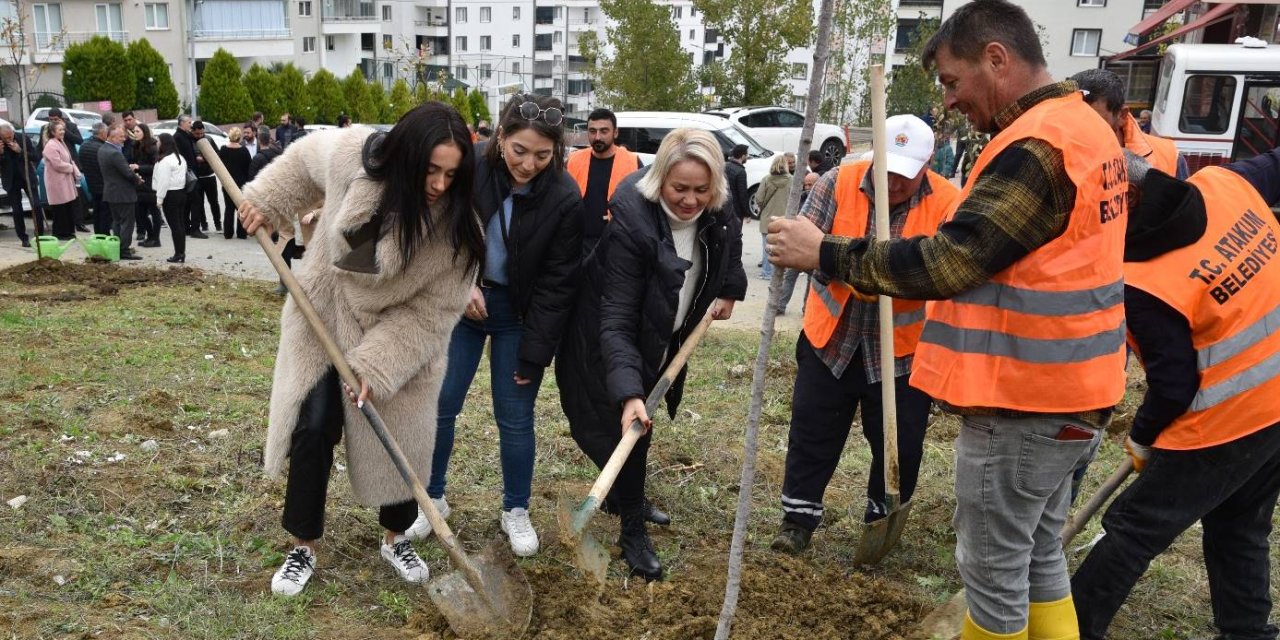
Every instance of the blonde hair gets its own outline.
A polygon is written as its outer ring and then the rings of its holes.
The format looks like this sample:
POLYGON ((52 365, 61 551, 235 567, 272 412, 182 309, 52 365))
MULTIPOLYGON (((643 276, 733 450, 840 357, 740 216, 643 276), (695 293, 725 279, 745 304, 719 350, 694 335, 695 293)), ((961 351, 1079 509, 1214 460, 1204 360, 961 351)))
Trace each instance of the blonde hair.
POLYGON ((689 128, 681 128, 670 131, 663 139, 648 173, 637 182, 636 188, 643 197, 652 202, 658 202, 661 197, 662 186, 672 168, 681 161, 695 160, 707 167, 711 176, 707 208, 714 210, 722 208, 727 198, 727 187, 724 172, 725 161, 722 149, 713 136, 706 131, 689 128))
POLYGON ((228 141, 237 143, 241 141, 243 133, 242 129, 239 127, 231 127, 228 132, 228 141))
POLYGON ((774 175, 789 175, 788 158, 788 154, 778 153, 780 154, 775 154, 770 166, 770 173, 774 175))

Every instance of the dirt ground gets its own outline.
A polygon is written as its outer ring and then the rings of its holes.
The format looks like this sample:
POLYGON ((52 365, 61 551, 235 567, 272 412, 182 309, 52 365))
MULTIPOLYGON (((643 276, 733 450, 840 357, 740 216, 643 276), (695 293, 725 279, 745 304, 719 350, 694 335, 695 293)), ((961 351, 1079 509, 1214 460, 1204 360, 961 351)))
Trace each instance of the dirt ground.
POLYGON ((144 268, 127 268, 118 264, 94 262, 66 262, 50 259, 44 259, 20 264, 0 270, 0 280, 21 286, 0 286, 0 295, 10 295, 21 299, 59 301, 81 300, 94 295, 116 295, 121 289, 158 285, 178 285, 200 283, 203 275, 196 269, 180 267, 166 269, 144 268))

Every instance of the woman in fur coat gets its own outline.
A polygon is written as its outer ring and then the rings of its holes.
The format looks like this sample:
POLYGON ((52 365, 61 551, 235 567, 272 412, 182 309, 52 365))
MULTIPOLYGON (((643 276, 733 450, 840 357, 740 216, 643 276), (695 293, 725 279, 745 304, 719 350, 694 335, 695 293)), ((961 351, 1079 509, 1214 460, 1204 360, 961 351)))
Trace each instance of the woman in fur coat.
POLYGON ((361 503, 379 508, 379 522, 385 530, 380 553, 407 582, 426 581, 428 570, 404 534, 418 512, 412 495, 357 406, 375 398, 386 425, 419 476, 429 478, 435 431, 434 411, 444 375, 450 333, 464 310, 483 248, 483 236, 471 206, 473 153, 465 123, 453 108, 433 101, 408 112, 387 135, 362 126, 322 132, 299 140, 249 184, 239 214, 246 230, 253 234, 259 226, 292 229, 293 221, 322 203, 322 214, 308 253, 312 256, 295 274, 361 382, 360 390, 345 389, 352 403, 344 403, 340 379, 293 299, 286 300, 272 391, 265 459, 266 472, 275 477, 288 470, 282 525, 294 537, 293 548, 271 582, 273 591, 287 596, 300 592, 314 571, 317 543, 323 532, 325 504, 334 448, 344 435, 352 489, 361 503))

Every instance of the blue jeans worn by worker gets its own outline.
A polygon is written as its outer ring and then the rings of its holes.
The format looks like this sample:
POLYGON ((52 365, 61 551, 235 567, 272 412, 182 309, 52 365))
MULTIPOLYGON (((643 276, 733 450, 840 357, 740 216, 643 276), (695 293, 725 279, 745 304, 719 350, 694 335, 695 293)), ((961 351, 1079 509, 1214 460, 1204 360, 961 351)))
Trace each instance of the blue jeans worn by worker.
POLYGON ((437 434, 428 494, 435 499, 443 496, 446 488, 446 473, 453 448, 456 418, 461 411, 484 350, 486 338, 490 339, 490 367, 493 414, 498 426, 503 484, 503 509, 528 508, 535 455, 534 407, 541 380, 541 371, 526 385, 517 385, 514 381, 522 332, 522 326, 516 315, 508 288, 503 286, 483 288, 488 318, 479 322, 464 318, 455 327, 450 340, 447 371, 438 402, 437 434))
POLYGON ((1075 415, 1045 415, 1029 416, 965 416, 956 444, 956 510, 953 524, 957 535, 957 564, 964 583, 970 618, 983 629, 998 634, 1015 633, 1027 628, 1029 602, 1053 602, 1066 598, 1071 592, 1065 555, 1062 550, 1060 532, 1068 513, 1072 474, 1082 461, 1092 456, 1100 441, 1100 426, 1075 415), (1084 440, 1057 439, 1067 425, 1084 429, 1084 440))

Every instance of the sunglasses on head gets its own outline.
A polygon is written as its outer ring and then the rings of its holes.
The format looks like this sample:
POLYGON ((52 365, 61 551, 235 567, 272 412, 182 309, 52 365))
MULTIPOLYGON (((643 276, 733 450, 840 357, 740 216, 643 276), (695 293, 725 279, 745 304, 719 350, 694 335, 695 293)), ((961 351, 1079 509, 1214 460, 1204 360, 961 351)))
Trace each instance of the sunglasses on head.
POLYGON ((530 101, 526 101, 518 106, 518 112, 521 117, 529 121, 533 121, 541 117, 545 123, 551 126, 559 126, 563 121, 563 111, 559 108, 555 107, 541 108, 534 102, 530 101))

